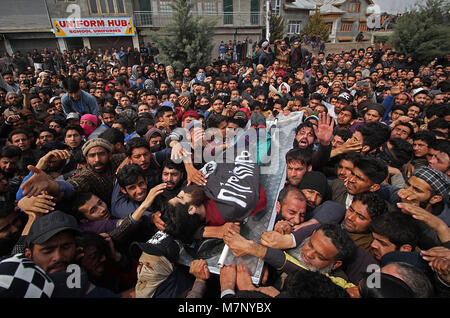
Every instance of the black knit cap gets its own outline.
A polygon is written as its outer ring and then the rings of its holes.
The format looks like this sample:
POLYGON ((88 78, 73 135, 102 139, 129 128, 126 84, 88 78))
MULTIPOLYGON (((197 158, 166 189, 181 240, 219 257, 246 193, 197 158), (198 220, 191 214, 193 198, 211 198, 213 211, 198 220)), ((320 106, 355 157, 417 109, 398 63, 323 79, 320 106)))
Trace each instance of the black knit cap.
POLYGON ((310 172, 306 172, 297 188, 301 189, 300 190, 304 189, 308 189, 315 190, 321 194, 323 199, 325 200, 328 196, 330 192, 329 186, 328 183, 326 176, 322 173, 317 171, 308 171, 310 172))

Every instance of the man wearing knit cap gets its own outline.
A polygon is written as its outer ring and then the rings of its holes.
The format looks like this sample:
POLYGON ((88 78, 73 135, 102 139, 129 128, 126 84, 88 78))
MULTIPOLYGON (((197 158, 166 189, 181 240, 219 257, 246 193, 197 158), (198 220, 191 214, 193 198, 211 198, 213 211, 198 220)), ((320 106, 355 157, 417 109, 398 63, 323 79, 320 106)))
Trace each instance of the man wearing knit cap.
MULTIPOLYGON (((397 203, 405 203, 414 207, 420 208, 424 214, 431 214, 445 222, 446 226, 450 226, 450 209, 448 205, 448 199, 450 188, 450 182, 447 176, 442 172, 429 167, 422 167, 419 169, 415 170, 413 174, 409 179, 403 189, 398 188, 388 184, 382 184, 380 189, 377 193, 390 203, 399 207, 397 203)), ((423 249, 427 249, 440 244, 440 241, 435 230, 431 228, 426 224, 422 222, 418 222, 422 231, 421 242, 419 246, 423 249)), ((403 212, 410 214, 402 207, 400 207, 403 212)))
POLYGON ((324 200, 326 200, 330 193, 330 189, 327 180, 326 176, 322 173, 317 171, 307 171, 303 177, 298 187, 303 193, 307 199, 307 206, 313 209, 320 205, 324 200))
POLYGON ((86 160, 87 166, 80 171, 80 172, 68 179, 68 182, 72 184, 74 188, 77 192, 92 192, 109 205, 111 201, 111 197, 117 169, 125 157, 125 154, 112 155, 112 145, 104 139, 100 138, 95 138, 87 141, 82 148, 82 152, 86 160))

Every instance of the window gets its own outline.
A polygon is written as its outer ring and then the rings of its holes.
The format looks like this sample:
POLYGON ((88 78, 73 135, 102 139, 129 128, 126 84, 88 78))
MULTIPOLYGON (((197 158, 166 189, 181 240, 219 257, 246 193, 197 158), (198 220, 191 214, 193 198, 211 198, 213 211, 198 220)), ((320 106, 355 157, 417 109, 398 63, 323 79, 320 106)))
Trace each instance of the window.
POLYGON ((91 13, 97 14, 98 13, 97 2, 96 0, 89 0, 90 8, 91 13))
POLYGON ((224 22, 222 22, 226 25, 227 24, 233 24, 233 0, 223 0, 223 6, 224 18, 224 22))
POLYGON ((271 9, 272 13, 276 15, 278 15, 280 14, 281 0, 272 0, 270 1, 271 9))
POLYGON ((361 4, 359 0, 352 0, 349 4, 349 12, 360 12, 360 10, 361 4))
POLYGON ((90 12, 94 14, 98 14, 119 13, 125 13, 124 0, 89 0, 89 2, 90 12))
POLYGON ((299 34, 301 30, 301 21, 289 21, 288 26, 288 34, 299 34))
POLYGON ((324 23, 327 25, 329 33, 331 34, 332 33, 333 23, 334 22, 326 22, 328 23, 324 23))
POLYGON ((125 10, 123 0, 116 0, 117 8, 117 13, 125 13, 125 10))
POLYGON ((342 22, 341 25, 341 32, 352 32, 353 24, 353 22, 342 22))
POLYGON ((258 25, 259 23, 259 0, 251 0, 251 12, 250 21, 252 25, 258 25))
POLYGON ((216 3, 211 1, 207 1, 209 2, 204 2, 203 5, 204 15, 207 16, 216 16, 217 14, 217 12, 216 3))
POLYGON ((358 31, 361 32, 367 32, 368 30, 367 24, 366 20, 360 20, 359 25, 358 31))
POLYGON ((150 0, 139 0, 139 10, 136 11, 151 11, 151 9, 150 0))
POLYGON ((159 7, 160 15, 163 16, 171 16, 172 14, 172 9, 170 5, 170 1, 159 1, 159 7))

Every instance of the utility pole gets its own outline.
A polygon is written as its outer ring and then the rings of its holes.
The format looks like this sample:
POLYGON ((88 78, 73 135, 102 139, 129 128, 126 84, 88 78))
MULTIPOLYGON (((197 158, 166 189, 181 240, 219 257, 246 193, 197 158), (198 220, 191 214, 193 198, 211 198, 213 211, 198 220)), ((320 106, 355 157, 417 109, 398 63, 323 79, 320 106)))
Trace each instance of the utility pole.
POLYGON ((270 0, 266 0, 266 40, 270 41, 270 19, 269 15, 270 11, 270 0))

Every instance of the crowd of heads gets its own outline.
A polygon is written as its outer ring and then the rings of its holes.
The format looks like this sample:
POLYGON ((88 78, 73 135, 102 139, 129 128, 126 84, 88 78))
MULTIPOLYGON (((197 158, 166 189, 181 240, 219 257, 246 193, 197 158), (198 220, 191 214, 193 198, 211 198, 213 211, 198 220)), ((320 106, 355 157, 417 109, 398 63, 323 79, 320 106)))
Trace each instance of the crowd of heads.
MULTIPOLYGON (((128 296, 147 297, 207 297, 198 286, 205 284, 219 297, 228 294, 239 296, 340 298, 429 297, 448 295, 449 262, 450 118, 450 53, 423 65, 395 49, 373 47, 346 50, 339 53, 309 52, 298 37, 288 37, 271 43, 267 41, 220 44, 218 58, 197 69, 186 67, 178 75, 172 66, 158 63, 158 49, 153 45, 125 49, 35 50, 24 55, 17 51, 2 71, 0 82, 0 103, 2 119, 0 130, 0 251, 5 260, 0 263, 0 271, 22 266, 31 260, 38 266, 34 275, 44 275, 53 285, 42 286, 41 294, 20 290, 21 297, 50 297, 53 289, 54 297, 77 297, 60 286, 61 277, 57 275, 74 262, 80 266, 85 279, 102 289, 97 292, 106 297, 128 296), (267 202, 266 193, 275 189, 261 189, 259 177, 248 217, 273 205, 276 216, 275 226, 262 233, 260 242, 249 240, 239 233, 241 219, 232 221, 226 217, 217 198, 211 197, 208 175, 222 163, 209 164, 202 154, 220 157, 241 137, 249 144, 258 143, 255 156, 257 164, 270 153, 270 144, 244 135, 252 128, 270 137, 272 124, 287 118, 298 118, 293 141, 285 153, 286 178, 274 202, 267 202), (236 258, 248 254, 265 259, 265 275, 258 288, 249 281, 250 273, 241 265, 222 266, 219 282, 211 279, 203 259, 227 243, 236 258), (369 269, 355 269, 358 263, 380 266, 377 284, 372 283, 369 269), (177 260, 182 246, 195 259, 190 266, 181 265, 177 260), (154 267, 160 278, 150 275, 154 267)), ((213 180, 222 185, 228 180, 213 180)))

